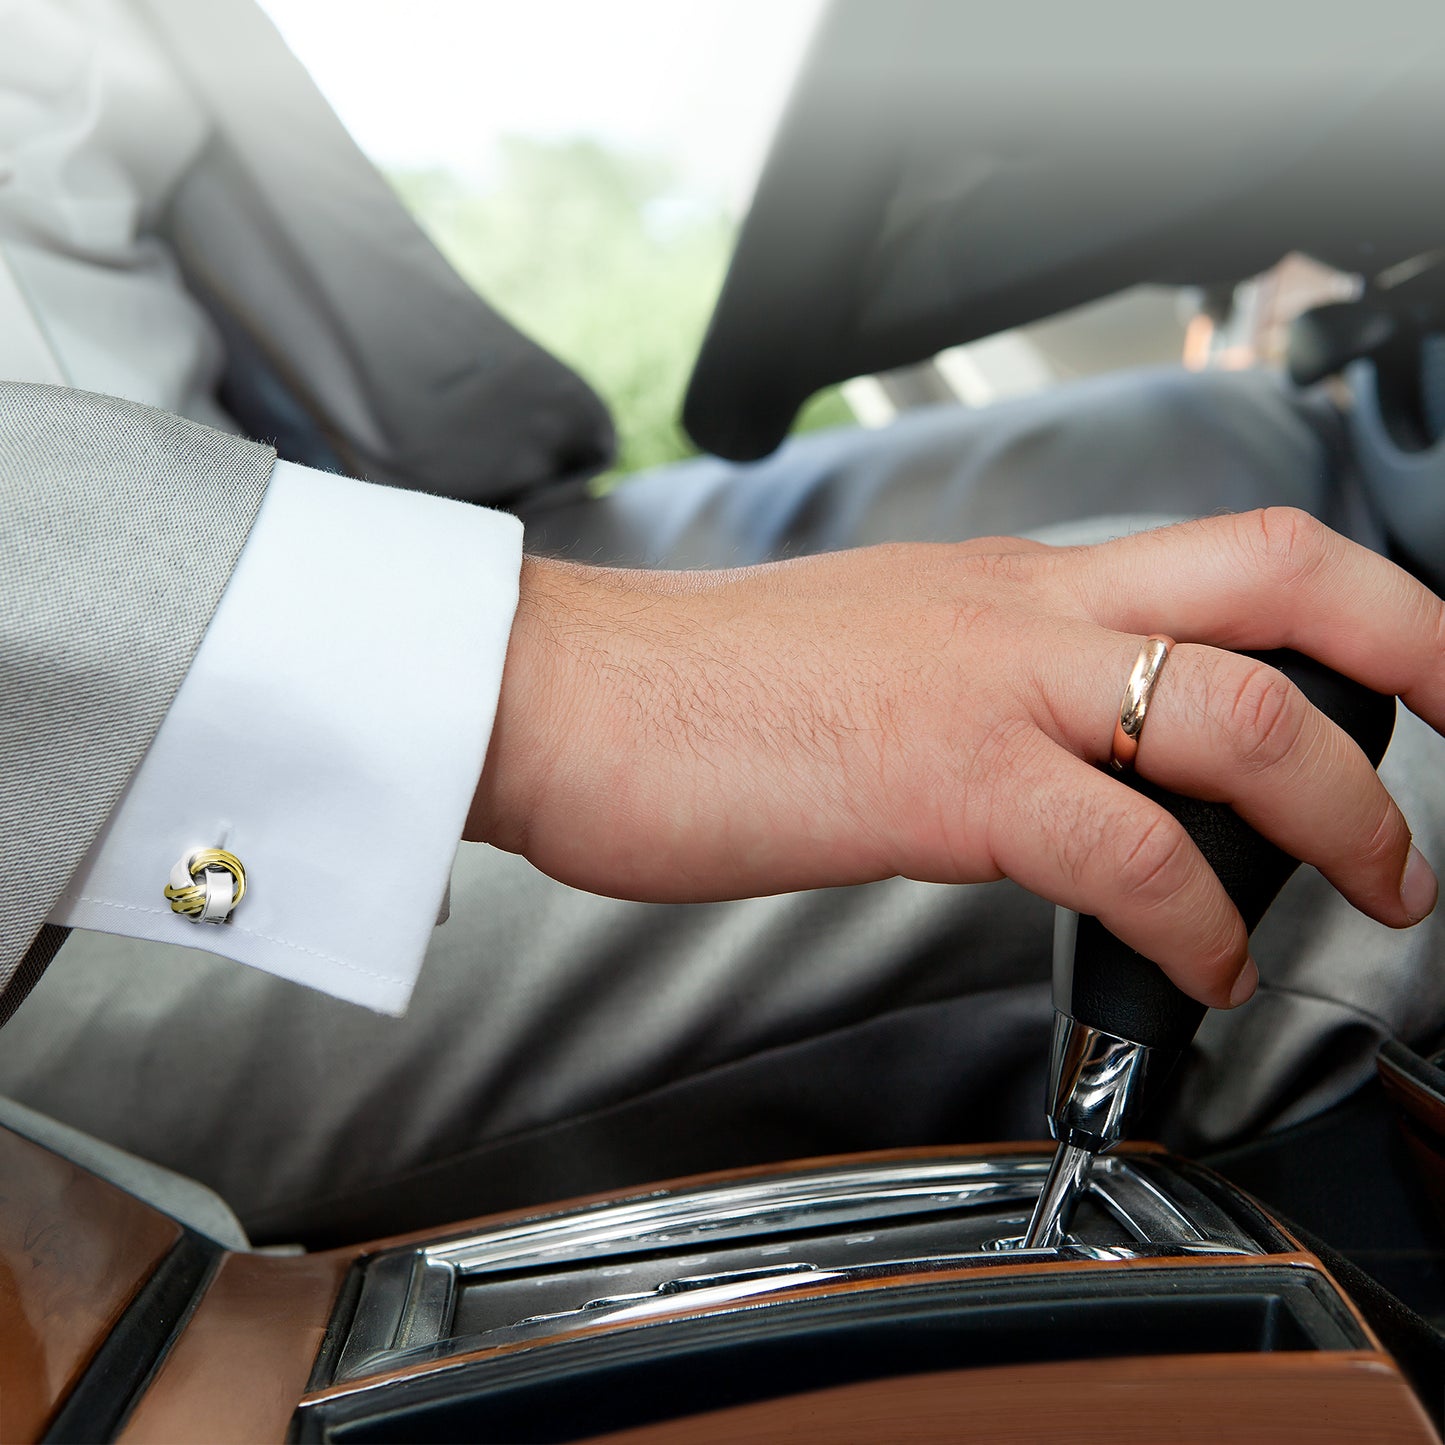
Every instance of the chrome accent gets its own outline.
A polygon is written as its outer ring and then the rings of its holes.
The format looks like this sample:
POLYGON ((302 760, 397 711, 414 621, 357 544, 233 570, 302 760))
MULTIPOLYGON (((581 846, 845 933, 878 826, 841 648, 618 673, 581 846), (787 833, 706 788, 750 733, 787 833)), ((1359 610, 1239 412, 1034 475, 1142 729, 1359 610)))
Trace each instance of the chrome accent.
POLYGON ((987 1242, 981 1246, 982 1252, 1025 1256, 1025 1262, 1068 1262, 1078 1260, 1121 1262, 1157 1257, 1164 1258, 1219 1256, 1237 1256, 1241 1253, 1262 1253, 1256 1249, 1242 1251, 1235 1245, 1209 1241, 1155 1246, 1132 1247, 1087 1245, 1069 1241, 1060 1245, 1035 1247, 1027 1245, 1024 1236, 1010 1236, 987 1242))
POLYGON ((593 1324, 603 1317, 612 1324, 674 1311, 683 1295, 688 1304, 713 1305, 747 1299, 782 1290, 789 1290, 845 1277, 846 1271, 818 1269, 811 1265, 799 1264, 773 1269, 744 1270, 726 1274, 680 1278, 666 1281, 651 1291, 592 1299, 575 1309, 527 1317, 504 1331, 507 1338, 525 1337, 535 1326, 548 1325, 547 1333, 554 1333, 557 1323, 593 1324))
POLYGON ((1088 1176, 1094 1156, 1088 1150, 1066 1143, 1059 1143, 1023 1239, 1023 1248, 1030 1250, 1057 1248, 1064 1241, 1076 1205, 1088 1176))
MULTIPOLYGON (((1172 1051, 1156 1050, 1087 1025, 1056 1008, 1051 1039, 1047 1109, 1050 1131, 1059 1144, 1025 1234, 1026 1247, 1052 1247, 1064 1239, 1090 1169, 1091 1158, 1113 1147, 1137 1121, 1144 1107, 1145 1079, 1153 1072, 1171 1069, 1178 1056, 1172 1051)), ((1077 915, 1060 910, 1056 917, 1054 962, 1056 997, 1061 986, 1068 993, 1077 915)))
POLYGON ((1094 1156, 1087 1180, 1087 1190, 1133 1235, 1143 1240, 1166 1241, 1205 1253, 1211 1246, 1205 1227, 1217 1238, 1230 1240, 1229 1252, 1237 1252, 1238 1228, 1226 1215, 1202 1198, 1191 1199, 1188 1215, 1144 1173, 1119 1167, 1124 1161, 1094 1156), (1119 1187, 1127 1177, 1127 1188, 1119 1187))
POLYGON ((1119 1141, 1139 1117, 1143 1107, 1145 1078, 1152 1072, 1167 1072, 1177 1057, 1174 1051, 1153 1049, 1084 1024, 1062 1012, 1056 1010, 1051 1041, 1049 1091, 1047 1106, 1050 1128, 1056 1141, 1099 1154, 1119 1141))
POLYGON ((1116 1261, 1185 1255, 1262 1254, 1261 1246, 1221 1208, 1149 1156, 1100 1156, 1078 1194, 1090 1207, 1054 1248, 1025 1248, 1021 1236, 1049 1169, 1043 1154, 853 1164, 643 1196, 544 1215, 474 1235, 378 1255, 365 1262, 361 1291, 332 1376, 337 1383, 408 1363, 509 1343, 542 1341, 602 1324, 630 1329, 678 1312, 767 1308, 816 1285, 865 1287, 906 1276, 988 1267, 1007 1249, 1017 1262, 1049 1266, 1080 1259, 1116 1261))
POLYGON ((540 1217, 488 1234, 434 1245, 425 1250, 429 1260, 448 1263, 467 1275, 619 1249, 720 1242, 810 1228, 1033 1198, 1047 1167, 1037 1157, 1001 1158, 871 1166, 779 1176, 675 1194, 663 1191, 618 1205, 601 1205, 566 1214, 540 1217))

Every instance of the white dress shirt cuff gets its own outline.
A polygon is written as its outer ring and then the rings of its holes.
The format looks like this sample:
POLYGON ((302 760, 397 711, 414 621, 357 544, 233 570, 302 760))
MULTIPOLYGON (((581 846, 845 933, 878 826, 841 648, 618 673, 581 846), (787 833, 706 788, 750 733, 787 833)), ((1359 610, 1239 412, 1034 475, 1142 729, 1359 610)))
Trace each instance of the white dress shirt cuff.
POLYGON ((181 689, 115 813, 50 916, 50 922, 199 947, 382 1012, 404 1013, 443 900, 456 847, 487 750, 517 596, 522 529, 515 517, 444 499, 362 483, 280 461, 246 546, 181 689), (172 912, 161 892, 176 859, 198 847, 223 847, 241 858, 247 890, 227 925, 196 924, 172 912))

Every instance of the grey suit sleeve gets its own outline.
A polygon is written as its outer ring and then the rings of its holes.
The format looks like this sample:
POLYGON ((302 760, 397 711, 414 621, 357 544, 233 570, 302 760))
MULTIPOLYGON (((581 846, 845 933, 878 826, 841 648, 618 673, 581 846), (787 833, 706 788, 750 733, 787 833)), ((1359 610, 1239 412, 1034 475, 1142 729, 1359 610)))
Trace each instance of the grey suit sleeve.
POLYGON ((101 828, 165 716, 230 576, 262 500, 275 458, 272 449, 130 402, 61 388, 0 382, 0 1023, 13 1012, 63 942, 64 931, 43 924, 52 904, 101 828))

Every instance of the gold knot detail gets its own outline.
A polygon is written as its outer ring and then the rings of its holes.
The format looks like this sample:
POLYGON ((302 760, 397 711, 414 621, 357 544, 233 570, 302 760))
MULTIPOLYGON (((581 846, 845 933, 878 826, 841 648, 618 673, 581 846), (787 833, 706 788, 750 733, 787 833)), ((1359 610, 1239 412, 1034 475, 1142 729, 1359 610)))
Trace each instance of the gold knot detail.
POLYGON ((245 894, 245 867, 237 856, 223 849, 205 848, 194 850, 179 860, 172 870, 164 895, 175 913, 198 923, 225 923, 245 894))

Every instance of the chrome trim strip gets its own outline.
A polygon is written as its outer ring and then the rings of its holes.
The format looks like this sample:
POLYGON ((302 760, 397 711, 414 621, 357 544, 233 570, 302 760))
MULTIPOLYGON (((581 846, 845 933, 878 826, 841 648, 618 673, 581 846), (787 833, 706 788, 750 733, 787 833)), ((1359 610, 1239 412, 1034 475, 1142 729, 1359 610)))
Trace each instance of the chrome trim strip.
MULTIPOLYGON (((1044 1158, 1024 1157, 865 1167, 778 1176, 742 1184, 710 1186, 675 1194, 661 1192, 619 1205, 602 1205, 528 1220, 502 1229, 426 1247, 427 1260, 451 1266, 467 1276, 568 1259, 581 1260, 600 1252, 718 1242, 735 1237, 755 1238, 774 1233, 953 1209, 1012 1204, 1031 1209, 1049 1165, 1044 1158)), ((1198 1241, 1205 1237, 1185 1213, 1124 1158, 1106 1156, 1095 1161, 1088 1190, 1141 1242, 1198 1241)), ((1236 1230, 1232 1243, 1250 1253, 1256 1248, 1236 1230)))
MULTIPOLYGON (((1206 1243, 1206 1236, 1180 1206, 1170 1199, 1147 1177, 1118 1158, 1107 1157, 1093 1159, 1087 1193, 1098 1199, 1116 1219, 1142 1241, 1172 1240, 1187 1243, 1206 1243), (1127 1179, 1127 1188, 1120 1187, 1127 1179)), ((1228 1235, 1232 1229, 1231 1242, 1239 1253, 1239 1246, 1249 1243, 1230 1222, 1222 1217, 1216 1220, 1216 1232, 1228 1235)), ((1243 1252, 1260 1252, 1254 1248, 1243 1252)))
POLYGON ((1022 1200, 1036 1194, 1047 1164, 1033 1156, 1012 1158, 866 1166, 782 1175, 745 1183, 709 1186, 676 1194, 662 1191, 617 1205, 602 1205, 531 1219, 506 1228, 427 1247, 428 1259, 448 1263, 468 1275, 516 1267, 524 1260, 553 1262, 561 1258, 583 1258, 599 1250, 634 1244, 646 1236, 646 1248, 745 1237, 907 1214, 1022 1200))

